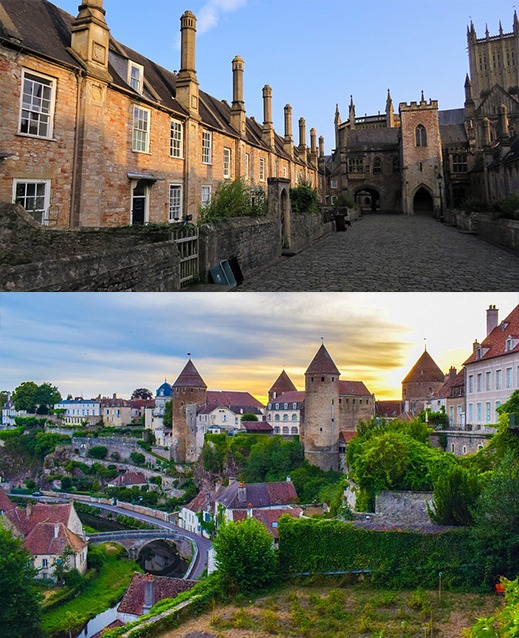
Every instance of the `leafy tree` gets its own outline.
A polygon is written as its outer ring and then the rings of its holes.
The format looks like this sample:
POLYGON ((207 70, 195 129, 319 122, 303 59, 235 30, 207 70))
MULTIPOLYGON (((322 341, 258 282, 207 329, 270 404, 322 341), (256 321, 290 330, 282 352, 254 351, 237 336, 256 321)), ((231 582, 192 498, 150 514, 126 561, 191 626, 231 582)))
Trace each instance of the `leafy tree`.
POLYGON ((200 219, 202 223, 207 223, 213 221, 229 218, 248 216, 263 216, 267 214, 267 199, 265 191, 259 186, 247 185, 244 180, 239 178, 232 181, 221 182, 218 186, 210 201, 200 212, 200 219))
POLYGON ((444 525, 473 525, 473 510, 481 491, 481 481, 477 475, 468 470, 456 465, 448 468, 446 472, 440 475, 434 486, 434 499, 432 509, 429 509, 429 515, 434 522, 444 525))
POLYGON ((244 469, 242 473, 243 480, 247 482, 277 481, 285 480, 292 470, 298 467, 303 463, 304 457, 304 452, 302 444, 297 441, 286 441, 278 436, 273 437, 265 436, 256 443, 252 447, 244 469))
POLYGON ((246 413, 241 416, 241 421, 258 421, 258 416, 252 413, 246 413))
POLYGON ((131 399, 137 399, 148 400, 152 399, 153 395, 151 391, 149 389, 145 388, 139 388, 137 389, 136 389, 132 392, 131 399))
POLYGON ((68 637, 73 638, 73 634, 76 634, 81 627, 84 623, 84 622, 79 613, 74 611, 67 611, 65 615, 64 624, 63 626, 64 630, 68 632, 68 637))
POLYGON ((503 606, 492 616, 488 617, 479 618, 476 623, 466 634, 468 638, 513 638, 519 635, 519 580, 508 581, 507 579, 502 579, 501 581, 505 588, 505 598, 503 606))
POLYGON ((485 579, 491 582, 495 582, 499 576, 515 577, 519 572, 519 463, 511 452, 507 452, 498 467, 491 475, 483 489, 474 512, 474 522, 473 535, 478 563, 485 566, 485 579))
POLYGON ((38 390, 38 387, 36 383, 31 381, 24 382, 14 390, 11 397, 16 410, 20 411, 24 410, 30 413, 35 413, 37 407, 36 394, 38 390))
POLYGON ((290 198, 292 210, 294 213, 307 214, 319 214, 319 198, 317 190, 313 188, 311 184, 302 180, 296 187, 290 189, 290 198))
POLYGON ((97 445, 99 446, 94 446, 89 450, 88 455, 89 457, 97 459, 105 459, 108 453, 108 448, 105 446, 97 445))
POLYGON ((278 561, 276 553, 273 547, 273 540, 269 532, 260 522, 253 518, 249 518, 239 523, 230 522, 221 526, 213 543, 217 568, 228 590, 233 593, 238 593, 250 594, 274 582, 278 572, 278 561))
POLYGON ((164 410, 163 423, 165 428, 167 428, 171 429, 172 427, 172 401, 168 401, 165 403, 164 410))
POLYGON ((496 411, 497 411, 499 415, 508 415, 508 422, 510 423, 513 421, 515 425, 519 425, 519 390, 515 390, 506 402, 499 406, 496 411))
POLYGON ((0 609, 0 624, 2 638, 35 638, 41 636, 41 613, 39 603, 39 596, 37 592, 34 579, 35 573, 29 553, 23 548, 21 542, 13 537, 11 533, 0 528, 0 590, 2 594, 0 609))
POLYGON ((47 382, 46 382, 38 386, 35 397, 38 406, 37 413, 42 414, 48 414, 51 407, 60 401, 62 397, 57 387, 47 382))
POLYGON ((0 391, 0 409, 2 408, 7 401, 9 396, 9 393, 6 391, 0 391))
POLYGON ((143 465, 145 462, 145 458, 144 454, 137 452, 134 452, 130 453, 130 457, 131 462, 137 465, 143 465))

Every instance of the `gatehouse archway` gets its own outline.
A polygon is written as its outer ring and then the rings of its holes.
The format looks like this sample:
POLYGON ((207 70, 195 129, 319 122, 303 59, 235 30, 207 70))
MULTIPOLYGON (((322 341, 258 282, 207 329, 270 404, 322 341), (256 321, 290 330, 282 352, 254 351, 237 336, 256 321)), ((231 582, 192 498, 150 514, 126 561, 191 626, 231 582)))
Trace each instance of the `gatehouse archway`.
POLYGON ((415 214, 430 215, 432 216, 434 213, 434 205, 433 198, 429 190, 422 186, 416 192, 413 199, 413 211, 415 214))
POLYGON ((354 194, 354 201, 360 208, 364 212, 375 212, 380 210, 380 194, 376 189, 363 187, 354 194))

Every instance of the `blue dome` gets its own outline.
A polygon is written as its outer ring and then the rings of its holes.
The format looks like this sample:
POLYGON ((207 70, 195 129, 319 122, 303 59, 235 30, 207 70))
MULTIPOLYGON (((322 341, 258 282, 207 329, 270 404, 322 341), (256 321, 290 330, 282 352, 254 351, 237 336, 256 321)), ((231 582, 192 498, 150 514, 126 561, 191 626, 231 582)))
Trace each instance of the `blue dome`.
POLYGON ((165 382, 157 389, 156 394, 157 397, 171 397, 172 395, 172 387, 169 383, 165 382))

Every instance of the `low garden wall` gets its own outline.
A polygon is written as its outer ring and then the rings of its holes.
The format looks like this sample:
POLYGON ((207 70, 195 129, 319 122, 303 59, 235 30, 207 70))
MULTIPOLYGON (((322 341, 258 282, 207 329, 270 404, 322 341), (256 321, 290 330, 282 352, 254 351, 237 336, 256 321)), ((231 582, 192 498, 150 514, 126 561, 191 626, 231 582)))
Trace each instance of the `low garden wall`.
POLYGON ((169 231, 160 229, 111 228, 101 229, 57 229, 40 226, 22 207, 15 204, 0 204, 0 243, 3 248, 0 258, 0 291, 173 291, 179 289, 180 273, 180 256, 176 243, 169 239, 169 231))
POLYGON ((233 257, 237 258, 242 272, 245 276, 273 261, 280 257, 282 248, 281 241, 280 224, 276 219, 270 217, 254 218, 248 217, 228 219, 213 223, 202 225, 200 229, 199 240, 199 254, 200 276, 203 281, 207 281, 210 268, 216 265, 222 260, 227 260, 233 257))
POLYGON ((493 213, 467 213, 456 211, 448 211, 445 216, 446 221, 453 224, 458 228, 462 230, 475 233, 479 238, 491 243, 511 250, 519 254, 519 221, 515 220, 496 218, 493 213))
POLYGON ((307 214, 293 214, 291 218, 291 223, 290 252, 297 252, 303 249, 319 239, 335 230, 335 226, 333 221, 323 223, 323 218, 321 214, 317 215, 307 214))

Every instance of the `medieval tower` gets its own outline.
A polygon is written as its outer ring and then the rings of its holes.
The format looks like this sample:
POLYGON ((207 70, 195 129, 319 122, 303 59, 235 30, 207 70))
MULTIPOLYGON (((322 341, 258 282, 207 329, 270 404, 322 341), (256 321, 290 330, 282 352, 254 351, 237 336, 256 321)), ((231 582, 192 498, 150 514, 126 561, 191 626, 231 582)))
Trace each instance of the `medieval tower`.
POLYGON ((301 440, 304 446, 305 458, 311 463, 326 471, 339 469, 339 381, 340 373, 323 343, 305 373, 305 415, 304 424, 301 429, 301 440))
POLYGON ((429 402, 435 393, 442 387, 445 382, 445 375, 433 359, 426 349, 402 382, 402 400, 404 404, 404 411, 410 412, 416 414, 425 408, 425 404, 429 402))
POLYGON ((190 358, 186 365, 173 385, 172 406, 172 436, 173 458, 176 462, 189 462, 195 459, 196 421, 197 410, 206 404, 207 394, 207 387, 190 358))
POLYGON ((298 390, 286 372, 283 370, 278 377, 268 392, 269 402, 271 402, 282 394, 286 392, 293 392, 298 390))

